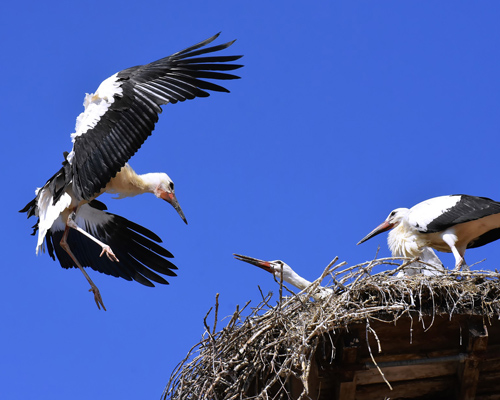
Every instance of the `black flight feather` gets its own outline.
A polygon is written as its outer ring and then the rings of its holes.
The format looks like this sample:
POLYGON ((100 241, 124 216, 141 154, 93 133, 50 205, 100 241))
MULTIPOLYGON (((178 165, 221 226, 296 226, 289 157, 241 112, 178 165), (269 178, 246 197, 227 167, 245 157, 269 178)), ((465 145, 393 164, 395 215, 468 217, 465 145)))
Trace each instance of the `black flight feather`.
MULTIPOLYGON (((174 270, 178 269, 168 258, 174 257, 169 251, 160 246, 161 240, 156 234, 144 227, 120 216, 103 211, 107 207, 102 203, 95 200, 90 203, 81 206, 80 211, 84 213, 86 224, 85 229, 95 237, 109 245, 119 260, 119 262, 113 262, 105 256, 100 257, 101 249, 95 242, 71 228, 68 235, 67 242, 75 256, 84 267, 90 267, 96 271, 128 280, 134 280, 146 286, 154 286, 153 282, 164 284, 168 284, 167 280, 158 274, 170 276, 176 276, 174 270), (96 229, 91 229, 92 225, 96 229)), ((70 256, 63 250, 59 244, 64 232, 53 228, 48 231, 46 236, 47 250, 53 259, 57 258, 63 268, 72 268, 76 266, 70 256)))
POLYGON ((234 41, 210 47, 202 48, 217 38, 218 34, 193 46, 152 63, 123 70, 116 75, 123 93, 114 97, 114 101, 95 126, 74 139, 74 157, 72 163, 73 189, 78 198, 89 200, 99 193, 137 151, 152 132, 161 110, 160 105, 180 102, 198 97, 208 97, 208 91, 229 92, 226 88, 203 80, 208 79, 223 80, 240 78, 222 71, 231 71, 239 68, 243 65, 229 64, 242 56, 213 56, 193 57, 219 51, 228 48, 234 41))
MULTIPOLYGON (((461 196, 460 200, 451 208, 429 223, 425 232, 427 233, 440 232, 445 230, 452 226, 459 224, 479 219, 493 214, 500 213, 500 203, 488 198, 466 195, 453 195, 456 196, 461 196)), ((490 241, 483 244, 489 243, 490 241)))

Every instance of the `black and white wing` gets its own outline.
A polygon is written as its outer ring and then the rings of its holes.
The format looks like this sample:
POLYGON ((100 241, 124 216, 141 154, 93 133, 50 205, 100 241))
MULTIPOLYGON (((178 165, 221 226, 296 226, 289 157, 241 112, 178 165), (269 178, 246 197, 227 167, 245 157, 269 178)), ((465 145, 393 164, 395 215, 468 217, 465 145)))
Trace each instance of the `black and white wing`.
POLYGON ((223 87, 205 80, 210 79, 221 80, 236 79, 240 77, 224 72, 239 69, 242 65, 230 64, 242 56, 225 56, 203 55, 219 51, 231 46, 234 41, 206 48, 202 48, 215 40, 219 34, 212 37, 175 54, 151 63, 126 69, 103 81, 95 93, 87 95, 84 102, 85 110, 77 119, 76 130, 72 136, 74 144, 68 160, 72 167, 73 190, 78 198, 90 200, 105 187, 111 178, 115 176, 130 158, 137 151, 152 132, 161 112, 161 105, 210 95, 207 91, 230 92, 223 87))
MULTIPOLYGON (((157 235, 145 228, 120 216, 106 212, 104 204, 94 200, 90 203, 81 206, 76 219, 76 223, 99 240, 109 245, 120 262, 113 262, 105 256, 100 257, 101 247, 85 236, 74 230, 69 231, 67 242, 76 257, 84 267, 90 267, 96 271, 128 280, 133 280, 150 287, 154 286, 152 281, 163 284, 169 284, 162 275, 175 276, 174 270, 178 268, 166 258, 174 257, 171 253, 158 244, 162 241, 157 235)), ((65 227, 64 222, 59 218, 46 234, 46 240, 48 252, 53 259, 57 258, 63 268, 77 267, 74 262, 60 245, 65 227)))
MULTIPOLYGON (((70 206, 72 202, 72 198, 66 191, 67 186, 71 180, 71 165, 65 160, 60 170, 47 181, 44 186, 36 190, 36 197, 25 206, 20 212, 26 212, 29 219, 32 215, 38 217, 37 223, 33 226, 34 230, 33 235, 38 231, 38 237, 36 249, 37 255, 39 251, 44 249, 44 240, 46 234, 56 220, 66 208, 70 206)), ((64 154, 66 159, 67 153, 64 154)))
POLYGON ((488 198, 466 195, 451 195, 433 198, 418 204, 410 209, 409 221, 414 225, 414 217, 421 215, 418 219, 421 224, 416 228, 423 232, 428 233, 439 232, 443 231, 455 225, 479 219, 494 214, 500 213, 500 203, 488 198))

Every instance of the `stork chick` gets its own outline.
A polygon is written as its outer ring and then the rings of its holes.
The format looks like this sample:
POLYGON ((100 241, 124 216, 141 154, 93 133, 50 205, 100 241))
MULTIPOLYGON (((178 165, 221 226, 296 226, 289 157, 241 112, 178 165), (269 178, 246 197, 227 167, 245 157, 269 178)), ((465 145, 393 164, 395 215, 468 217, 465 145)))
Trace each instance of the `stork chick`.
MULTIPOLYGON (((238 254, 233 254, 235 259, 249 263, 258 267, 270 273, 280 281, 282 276, 284 281, 294 286, 302 291, 308 288, 313 283, 299 275, 286 263, 280 260, 266 261, 238 254)), ((333 293, 332 289, 319 286, 317 293, 313 294, 313 297, 317 300, 323 299, 329 296, 333 293)))

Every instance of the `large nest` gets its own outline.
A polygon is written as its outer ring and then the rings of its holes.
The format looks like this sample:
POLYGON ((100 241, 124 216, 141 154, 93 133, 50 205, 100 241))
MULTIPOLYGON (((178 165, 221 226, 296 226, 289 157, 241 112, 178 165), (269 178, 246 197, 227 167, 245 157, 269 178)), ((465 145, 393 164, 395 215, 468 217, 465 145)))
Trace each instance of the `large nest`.
MULTIPOLYGON (((319 343, 333 333, 348 329, 351 324, 363 322, 376 335, 369 323, 374 320, 394 323, 404 316, 421 321, 428 330, 437 315, 451 317, 457 314, 481 315, 487 325, 490 319, 500 317, 500 274, 496 271, 449 272, 438 276, 413 275, 397 276, 416 260, 401 258, 383 258, 346 268, 346 262, 335 265, 336 259, 327 267, 322 275, 307 290, 296 295, 280 283, 278 305, 270 305, 272 294, 265 296, 257 307, 252 308, 247 316, 243 318, 243 311, 249 309, 248 303, 241 309, 237 308, 224 329, 217 331, 218 315, 218 301, 216 300, 213 328, 209 327, 205 316, 205 330, 201 342, 194 346, 186 357, 173 372, 163 395, 163 399, 205 399, 278 398, 285 392, 288 379, 301 380, 303 389, 299 397, 306 397, 308 392, 308 382, 312 360, 319 343), (333 290, 329 296, 318 296, 324 292, 319 285, 325 278, 330 280, 327 286, 333 290)), ((335 345, 332 343, 330 358, 335 358, 335 345)))

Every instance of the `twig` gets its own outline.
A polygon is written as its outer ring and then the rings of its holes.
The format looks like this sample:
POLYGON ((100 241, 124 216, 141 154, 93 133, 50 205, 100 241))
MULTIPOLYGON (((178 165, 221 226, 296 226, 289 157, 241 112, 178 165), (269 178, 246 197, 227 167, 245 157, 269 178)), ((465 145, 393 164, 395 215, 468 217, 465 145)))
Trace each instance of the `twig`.
POLYGON ((287 398, 292 377, 303 382, 303 390, 297 397, 305 400, 313 390, 307 387, 314 357, 324 345, 328 351, 324 356, 324 362, 337 363, 337 341, 341 334, 354 323, 366 321, 366 345, 372 361, 386 383, 390 385, 377 364, 369 342, 370 332, 376 340, 378 352, 382 351, 382 343, 376 332, 370 325, 370 321, 395 324, 401 317, 410 318, 410 343, 413 343, 414 325, 417 321, 413 314, 418 311, 419 322, 425 331, 432 329, 436 315, 447 315, 451 317, 458 313, 481 315, 487 321, 500 318, 500 272, 480 270, 458 272, 448 271, 441 275, 406 275, 396 279, 392 276, 414 262, 425 263, 418 259, 388 257, 369 261, 349 267, 335 259, 323 271, 310 287, 296 295, 280 282, 280 293, 277 306, 271 306, 272 292, 265 296, 259 287, 261 299, 257 306, 250 308, 248 301, 242 308, 238 307, 221 330, 219 320, 219 296, 215 298, 214 323, 211 329, 207 323, 212 307, 203 320, 205 329, 202 339, 174 369, 163 394, 163 399, 186 400, 209 398, 214 400, 251 398, 276 400, 287 398), (309 301, 319 290, 332 290, 332 295, 309 301), (331 277, 332 286, 319 286, 327 275, 331 277), (386 267, 382 272, 373 273, 375 267, 386 267), (428 327, 426 322, 428 317, 433 317, 428 327), (291 296, 285 296, 285 290, 290 292, 291 296))
POLYGON ((368 332, 371 331, 374 335, 378 343, 379 348, 379 352, 381 352, 381 350, 380 343, 376 334, 374 330, 370 327, 369 320, 370 319, 366 318, 366 341, 369 353, 373 363, 388 386, 390 390, 394 390, 393 389, 391 385, 385 377, 384 373, 382 371, 376 362, 376 361, 372 353, 370 344, 369 343, 369 339, 368 332))

